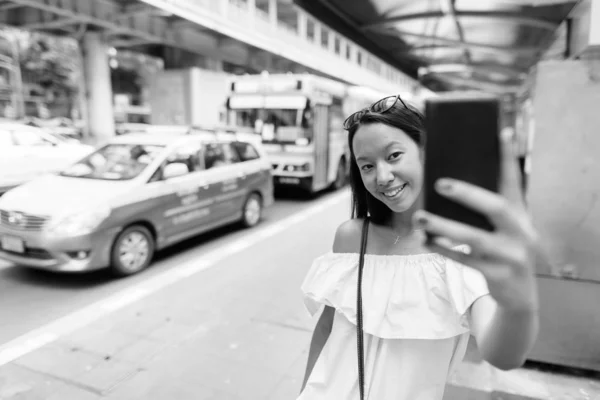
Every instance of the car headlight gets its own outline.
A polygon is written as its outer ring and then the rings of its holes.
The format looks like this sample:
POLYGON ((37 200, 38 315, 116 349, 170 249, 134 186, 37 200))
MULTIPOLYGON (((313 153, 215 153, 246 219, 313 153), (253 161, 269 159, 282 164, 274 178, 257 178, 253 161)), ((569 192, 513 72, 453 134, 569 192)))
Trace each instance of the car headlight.
POLYGON ((285 171, 292 172, 305 172, 310 170, 310 165, 309 163, 305 163, 301 165, 286 165, 284 168, 285 171))
POLYGON ((91 232, 99 226, 111 213, 111 209, 107 207, 98 207, 78 213, 73 213, 63 216, 52 221, 47 228, 47 232, 58 236, 77 236, 87 234, 91 232))

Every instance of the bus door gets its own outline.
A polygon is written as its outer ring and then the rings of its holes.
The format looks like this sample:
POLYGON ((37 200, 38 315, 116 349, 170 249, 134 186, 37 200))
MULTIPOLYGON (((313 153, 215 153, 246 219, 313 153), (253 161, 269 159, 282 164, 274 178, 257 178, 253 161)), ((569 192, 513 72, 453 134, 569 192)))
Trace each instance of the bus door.
POLYGON ((313 123, 314 159, 315 159, 313 181, 313 190, 320 190, 328 185, 329 144, 329 110, 327 105, 316 104, 313 111, 314 113, 313 123))

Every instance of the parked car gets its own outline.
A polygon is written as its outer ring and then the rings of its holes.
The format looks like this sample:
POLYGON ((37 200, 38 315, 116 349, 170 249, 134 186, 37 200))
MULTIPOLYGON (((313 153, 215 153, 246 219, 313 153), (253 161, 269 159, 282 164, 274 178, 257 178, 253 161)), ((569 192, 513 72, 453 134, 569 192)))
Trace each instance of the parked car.
POLYGON ((91 146, 70 141, 61 140, 39 128, 18 123, 0 122, 0 194, 43 174, 55 172, 86 156, 95 149, 91 146))
POLYGON ((27 125, 37 127, 51 134, 57 134, 74 139, 82 139, 82 130, 80 126, 71 119, 63 117, 47 118, 45 119, 33 117, 28 117, 22 122, 27 125))
POLYGON ((109 143, 55 175, 40 177, 13 190, 0 197, 0 258, 25 266, 56 271, 87 271, 109 267, 118 276, 130 275, 145 269, 150 263, 155 251, 220 226, 238 221, 248 228, 259 223, 264 208, 273 204, 273 188, 270 164, 262 147, 239 139, 236 135, 218 135, 206 133, 193 135, 132 134, 115 137, 109 143))

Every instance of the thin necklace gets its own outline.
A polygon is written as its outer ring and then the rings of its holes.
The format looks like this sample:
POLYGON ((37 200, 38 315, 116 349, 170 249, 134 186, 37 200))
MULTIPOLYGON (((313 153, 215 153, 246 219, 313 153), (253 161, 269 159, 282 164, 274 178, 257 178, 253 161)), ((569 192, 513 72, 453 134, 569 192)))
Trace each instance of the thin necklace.
POLYGON ((402 235, 397 235, 397 233, 391 228, 390 228, 392 231, 396 236, 396 238, 394 242, 394 245, 397 245, 401 239, 409 236, 414 233, 421 231, 423 230, 421 229, 412 229, 408 234, 402 235))

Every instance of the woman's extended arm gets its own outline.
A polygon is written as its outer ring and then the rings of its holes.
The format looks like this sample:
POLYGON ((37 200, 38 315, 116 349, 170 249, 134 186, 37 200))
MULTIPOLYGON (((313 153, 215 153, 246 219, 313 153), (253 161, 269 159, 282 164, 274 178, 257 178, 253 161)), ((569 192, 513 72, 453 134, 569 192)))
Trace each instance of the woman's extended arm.
POLYGON ((492 192, 472 184, 445 178, 436 183, 436 190, 449 199, 472 209, 487 217, 494 227, 492 232, 422 211, 415 212, 415 222, 429 232, 434 238, 429 246, 432 250, 480 271, 486 279, 490 294, 475 301, 471 311, 472 328, 482 355, 488 362, 501 369, 517 368, 523 364, 536 339, 539 329, 539 300, 536 274, 536 263, 547 256, 539 240, 539 236, 525 205, 515 147, 511 129, 503 130, 502 158, 499 193, 492 192), (472 249, 469 254, 453 251, 447 243, 465 243, 472 249))
POLYGON ((488 362, 499 369, 506 370, 521 367, 525 362, 528 354, 535 342, 539 329, 539 317, 536 309, 511 310, 498 305, 491 296, 484 296, 475 301, 472 307, 471 314, 473 333, 476 339, 478 348, 483 358, 488 362))
POLYGON ((302 392, 318 358, 327 341, 332 329, 334 313, 334 309, 326 305, 315 327, 310 346, 306 370, 301 390, 302 392))

